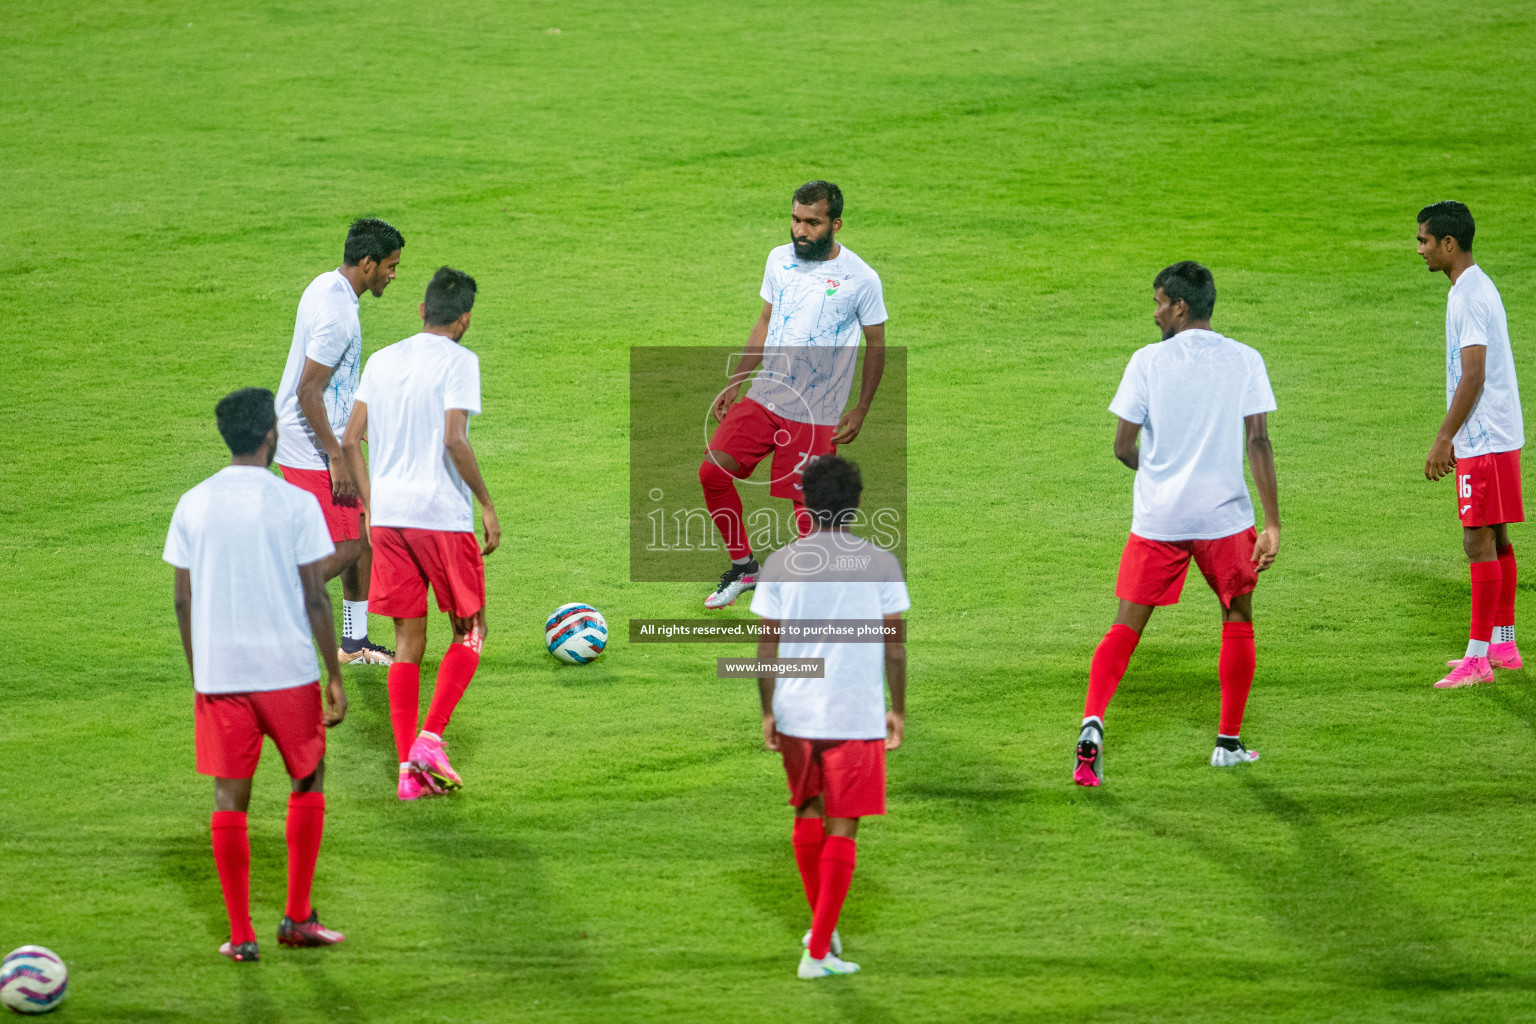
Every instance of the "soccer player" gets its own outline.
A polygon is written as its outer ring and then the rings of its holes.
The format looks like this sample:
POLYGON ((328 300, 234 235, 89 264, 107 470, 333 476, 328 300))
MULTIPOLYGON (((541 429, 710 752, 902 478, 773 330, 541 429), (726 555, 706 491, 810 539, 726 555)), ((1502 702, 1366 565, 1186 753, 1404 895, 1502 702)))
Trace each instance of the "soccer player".
POLYGON ((1432 482, 1454 471, 1465 553, 1470 561, 1471 593, 1470 638, 1463 658, 1447 663, 1453 670, 1433 685, 1438 688, 1452 688, 1492 681, 1494 668, 1521 669, 1514 632, 1517 568, 1506 525, 1524 521, 1519 452, 1523 446, 1523 418, 1505 312, 1498 289, 1471 257, 1475 225, 1468 207, 1457 201, 1444 201, 1423 208, 1418 214, 1417 247, 1430 273, 1443 272, 1451 280, 1446 313, 1446 414, 1426 459, 1425 476, 1432 482))
POLYGON ((754 588, 759 570, 743 522, 743 505, 734 481, 750 477, 759 462, 772 453, 769 494, 792 501, 797 531, 803 536, 812 526, 801 497, 800 473, 809 461, 857 439, 883 374, 886 314, 880 278, 862 259, 835 240, 842 225, 843 195, 835 183, 812 180, 794 191, 791 212, 791 243, 770 251, 761 288, 762 309, 749 337, 745 355, 711 409, 719 423, 698 470, 706 506, 725 544, 732 563, 704 604, 711 609, 729 606, 745 591, 754 588), (862 333, 866 348, 858 402, 845 412, 862 333), (742 385, 761 366, 744 401, 736 402, 742 385))
POLYGON ((1211 766, 1224 768, 1257 760, 1258 753, 1246 749, 1238 736, 1256 666, 1251 597, 1259 573, 1272 565, 1281 543, 1278 491, 1266 415, 1277 408, 1263 359, 1257 351, 1213 331, 1209 325, 1217 294, 1211 272, 1200 264, 1186 260, 1163 269, 1154 280, 1155 322, 1164 340, 1139 349, 1131 359, 1109 410, 1119 417, 1113 452, 1135 475, 1132 529, 1119 566, 1117 617, 1093 655, 1073 781, 1094 787, 1102 784, 1103 716, 1155 607, 1177 604, 1191 557, 1220 601, 1223 625, 1218 670, 1221 693, 1220 721, 1211 766), (1256 534, 1254 512, 1244 476, 1244 436, 1249 464, 1265 511, 1264 531, 1256 534))
POLYGON ((370 552, 360 529, 358 486, 342 459, 340 440, 352 409, 362 361, 359 297, 366 290, 378 298, 395 277, 405 239, 393 226, 379 219, 359 219, 350 226, 345 244, 343 265, 314 279, 304 292, 298 308, 292 344, 278 391, 279 447, 275 458, 285 480, 314 494, 321 505, 336 552, 324 566, 325 579, 342 576, 343 616, 342 663, 390 664, 393 652, 367 638, 370 552))
POLYGON ((477 284, 468 274, 443 266, 433 276, 420 309, 423 331, 374 353, 364 369, 342 448, 359 486, 374 553, 371 585, 374 611, 394 618, 398 651, 388 675, 391 720, 399 757, 398 797, 403 801, 462 787, 443 750, 442 734, 477 668, 486 632, 484 559, 500 541, 499 521, 467 436, 469 417, 482 411, 478 357, 460 343, 470 324, 477 284), (441 663, 425 725, 418 731, 420 672, 426 641, 429 583, 452 626, 453 640, 441 663), (480 501, 485 537, 483 550, 475 542, 472 495, 480 501), (365 466, 360 444, 369 436, 371 467, 365 466))
POLYGON ((792 838, 795 858, 812 914, 797 975, 803 980, 852 973, 860 966, 841 959, 842 945, 836 926, 854 871, 859 818, 885 814, 886 751, 901 746, 905 721, 906 659, 900 616, 911 606, 900 566, 893 554, 847 532, 860 500, 862 484, 857 465, 832 455, 813 461, 803 473, 804 503, 813 526, 810 532, 768 557, 750 609, 762 618, 765 634, 758 647, 758 659, 824 659, 824 678, 759 678, 764 746, 782 755, 795 816, 792 838), (850 619, 880 622, 888 630, 883 643, 831 642, 780 642, 773 633, 786 621, 850 619), (882 680, 890 689, 890 710, 886 708, 882 680))
POLYGON ((347 705, 338 659, 332 607, 322 574, 334 551, 321 510, 312 496, 269 473, 279 437, 272 391, 250 387, 226 396, 216 407, 217 426, 231 452, 231 464, 184 494, 176 506, 162 557, 175 568, 174 607, 195 690, 196 771, 215 777, 212 846, 232 932, 219 953, 239 963, 260 959, 250 915, 247 811, 264 735, 272 739, 293 782, 287 814, 288 902, 276 936, 284 946, 324 946, 343 942, 344 935, 321 925, 310 898, 325 816, 324 777, 325 728, 342 722, 347 705), (326 663, 326 709, 322 709, 315 645, 326 663))

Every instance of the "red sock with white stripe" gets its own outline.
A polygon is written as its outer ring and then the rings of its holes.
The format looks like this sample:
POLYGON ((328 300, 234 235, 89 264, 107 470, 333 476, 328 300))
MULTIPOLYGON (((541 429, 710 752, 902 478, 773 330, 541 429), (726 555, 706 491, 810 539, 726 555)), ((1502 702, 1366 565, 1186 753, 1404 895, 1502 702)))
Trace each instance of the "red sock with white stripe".
POLYGON ((731 559, 738 562, 751 557, 752 551, 747 539, 743 521, 743 505, 736 486, 736 478, 707 457, 701 464, 699 475, 707 509, 715 526, 720 532, 731 559))
POLYGON ((1494 620, 1502 589, 1502 570, 1499 560, 1470 563, 1471 591, 1471 610, 1468 646, 1465 657, 1487 657, 1487 648, 1492 635, 1494 620))
POLYGON ((818 960, 825 958, 829 953, 832 934, 836 927, 841 910, 850 886, 856 860, 856 844, 852 838, 828 834, 824 839, 818 865, 819 886, 808 950, 811 957, 818 960))
POLYGON ((480 660, 479 650, 481 641, 478 632, 472 632, 465 641, 452 643, 439 666, 433 696, 423 729, 441 738, 453 713, 472 679, 480 660))
POLYGON ((318 792, 290 793, 286 825, 286 836, 288 851, 288 891, 285 915, 295 922, 305 922, 313 909, 310 902, 312 884, 322 839, 325 813, 325 795, 318 792))
POLYGON ((819 863, 825 837, 823 817, 797 817, 794 821, 792 840, 795 858, 807 899, 813 913, 816 909, 819 890, 819 863))
POLYGON ((1240 730, 1256 667, 1256 650, 1252 622, 1224 622, 1222 630, 1222 641, 1218 664, 1218 672, 1221 694, 1221 707, 1219 735, 1223 737, 1236 738, 1240 736, 1240 730))
POLYGON ((1501 570, 1501 590, 1494 620, 1494 632, 1490 640, 1495 643, 1513 643, 1515 639, 1514 627, 1517 583, 1517 565, 1513 546, 1509 545, 1500 555, 1498 559, 1501 570))
POLYGON ((401 764, 408 761, 410 749, 419 732, 420 666, 396 660, 390 667, 387 679, 391 724, 401 764))
POLYGON ((1101 722, 1106 709, 1127 669, 1129 660, 1139 642, 1140 634, 1124 624, 1115 624, 1107 632, 1094 652, 1090 667, 1090 676, 1083 718, 1098 717, 1101 722))
POLYGON ((249 909, 249 878, 250 856, 246 813, 234 811, 213 811, 211 819, 211 834, 213 851, 230 925, 230 941, 234 945, 256 940, 249 909))

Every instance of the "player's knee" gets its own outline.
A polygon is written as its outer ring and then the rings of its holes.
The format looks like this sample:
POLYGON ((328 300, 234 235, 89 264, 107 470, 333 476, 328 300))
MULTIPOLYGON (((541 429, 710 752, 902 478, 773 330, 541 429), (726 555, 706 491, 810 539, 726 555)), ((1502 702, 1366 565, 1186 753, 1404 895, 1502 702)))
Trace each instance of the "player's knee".
POLYGON ((710 457, 706 457, 701 463, 699 469, 699 479, 702 487, 707 490, 715 488, 731 486, 734 482, 734 476, 727 469, 710 457))

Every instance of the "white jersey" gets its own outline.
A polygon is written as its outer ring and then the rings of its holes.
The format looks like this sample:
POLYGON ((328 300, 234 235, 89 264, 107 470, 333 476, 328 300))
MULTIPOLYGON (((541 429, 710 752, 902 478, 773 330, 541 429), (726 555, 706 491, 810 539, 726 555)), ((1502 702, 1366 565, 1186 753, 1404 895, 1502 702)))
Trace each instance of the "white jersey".
POLYGON ((824 425, 836 425, 848 401, 863 327, 884 323, 888 319, 879 275, 846 246, 832 259, 821 262, 797 259, 792 243, 773 249, 766 264, 760 296, 774 307, 761 367, 746 396, 789 420, 824 425))
POLYGON ((1244 473, 1245 417, 1277 409, 1262 356, 1254 349, 1209 330, 1186 330, 1167 340, 1144 347, 1133 355, 1109 410, 1123 420, 1142 426, 1134 493, 1132 533, 1151 540, 1170 541, 1219 538, 1238 533, 1256 524, 1244 473))
POLYGON ((1523 418, 1507 321, 1499 292, 1486 274, 1474 264, 1463 272, 1448 293, 1446 320, 1446 399, 1448 409, 1462 375, 1461 349, 1472 346, 1485 346, 1485 381, 1481 395, 1454 439, 1454 453, 1459 459, 1523 448, 1523 418))
POLYGON ((318 276, 304 291, 299 304, 292 343, 276 398, 279 436, 275 462, 295 469, 327 469, 327 458, 299 405, 297 393, 306 358, 336 368, 322 394, 330 426, 338 441, 345 432, 359 381, 362 348, 358 295, 339 269, 318 276))
POLYGON ((374 353, 365 365, 356 398, 367 406, 370 485, 370 524, 383 526, 474 533, 472 494, 454 465, 445 446, 446 410, 459 409, 474 415, 481 412, 479 364, 476 354, 441 334, 420 333, 374 353))
MULTIPOLYGON (((878 619, 909 609, 910 601, 900 566, 893 554, 851 534, 817 531, 774 552, 764 563, 751 603, 751 612, 764 618, 778 620, 878 619)), ((778 731, 786 735, 814 739, 876 739, 886 737, 884 678, 884 643, 838 642, 793 643, 781 640, 778 657, 788 659, 824 658, 824 678, 778 678, 772 705, 778 731)))
POLYGON ((307 684, 319 679, 319 671, 298 568, 331 555, 334 550, 320 505, 312 494, 286 483, 264 468, 231 465, 185 493, 175 508, 163 554, 164 561, 190 572, 194 687, 199 693, 212 694, 271 691, 307 684))

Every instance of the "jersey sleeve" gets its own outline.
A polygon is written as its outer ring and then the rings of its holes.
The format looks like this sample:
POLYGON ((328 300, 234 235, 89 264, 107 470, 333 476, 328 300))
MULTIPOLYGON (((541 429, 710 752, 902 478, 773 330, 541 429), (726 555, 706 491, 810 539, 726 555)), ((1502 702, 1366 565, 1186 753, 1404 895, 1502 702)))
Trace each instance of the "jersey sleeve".
POLYGON ((908 591, 904 581, 898 580, 884 582, 880 586, 880 603, 882 615, 889 615, 907 611, 911 606, 908 591))
POLYGON ((1456 309, 1454 325, 1459 348, 1478 346, 1488 347, 1488 329, 1489 313, 1486 303, 1474 300, 1460 303, 1456 309))
POLYGON ((358 386, 353 395, 353 402, 370 402, 370 383, 371 379, 369 371, 372 365, 372 358, 365 362, 361 372, 358 386))
POLYGON ((765 265, 764 274, 759 296, 766 302, 773 303, 777 296, 777 287, 774 273, 775 263, 774 252, 770 252, 765 265))
POLYGON ((1108 409, 1121 419, 1131 423, 1145 424, 1148 413, 1148 399, 1142 351, 1138 351, 1131 359, 1127 366, 1118 389, 1108 409))
POLYGON ((163 553, 163 560, 177 568, 191 569, 191 554, 183 507, 185 497, 177 505, 171 521, 163 553))
POLYGON ((754 589, 750 612, 764 618, 778 620, 781 616, 782 606, 779 592, 780 584, 775 581, 760 581, 754 589))
POLYGON ((870 280, 860 291, 856 311, 860 326, 869 326, 885 323, 888 319, 888 314, 883 302, 883 285, 878 275, 871 271, 870 280))
POLYGON ((307 565, 329 556, 335 551, 318 499, 310 492, 294 488, 298 493, 293 497, 294 509, 295 549, 298 565, 307 565))
POLYGON ((446 409, 460 409, 477 416, 481 411, 481 397, 478 359, 475 354, 464 350, 461 354, 466 358, 458 359, 447 375, 444 399, 446 409))
POLYGON ((1243 398, 1242 413, 1243 417, 1276 411, 1277 403, 1267 373, 1267 368, 1262 356, 1255 354, 1254 361, 1255 365, 1249 377, 1243 398))
POLYGON ((346 321, 330 313, 325 313, 313 324, 305 344, 305 357, 327 366, 335 367, 341 362, 352 340, 352 334, 346 321))

